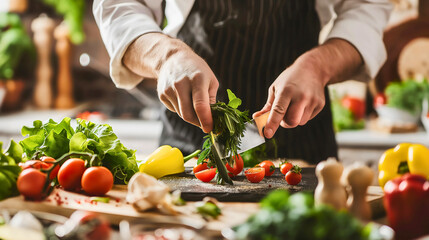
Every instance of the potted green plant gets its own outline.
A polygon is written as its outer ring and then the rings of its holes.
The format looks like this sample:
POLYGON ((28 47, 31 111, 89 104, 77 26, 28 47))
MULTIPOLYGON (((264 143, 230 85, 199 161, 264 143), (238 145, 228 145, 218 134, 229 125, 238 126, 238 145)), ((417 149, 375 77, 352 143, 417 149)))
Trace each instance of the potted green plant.
POLYGON ((1 107, 4 110, 12 110, 18 107, 20 103, 22 92, 24 89, 24 80, 32 78, 35 61, 35 50, 31 39, 26 32, 19 15, 11 13, 0 13, 0 87, 5 92, 1 107))

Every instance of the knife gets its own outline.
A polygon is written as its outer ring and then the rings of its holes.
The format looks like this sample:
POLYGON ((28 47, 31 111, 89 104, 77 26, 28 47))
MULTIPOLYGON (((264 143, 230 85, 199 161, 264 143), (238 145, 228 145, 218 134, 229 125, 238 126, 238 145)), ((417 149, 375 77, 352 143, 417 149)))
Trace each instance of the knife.
MULTIPOLYGON (((247 122, 245 128, 242 139, 241 137, 241 142, 238 147, 238 153, 242 153, 258 146, 265 143, 265 138, 263 132, 263 130, 268 120, 269 112, 264 113, 264 114, 257 117, 249 122, 247 122)), ((224 159, 231 156, 232 153, 229 151, 225 151, 225 147, 215 139, 214 144, 218 152, 220 159, 224 159)))

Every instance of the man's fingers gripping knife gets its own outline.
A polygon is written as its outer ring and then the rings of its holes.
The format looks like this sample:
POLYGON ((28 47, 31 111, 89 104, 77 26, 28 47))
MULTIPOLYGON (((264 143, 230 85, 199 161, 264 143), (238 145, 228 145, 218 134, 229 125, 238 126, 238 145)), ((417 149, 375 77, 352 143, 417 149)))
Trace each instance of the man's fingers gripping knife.
POLYGON ((288 108, 291 100, 289 96, 288 95, 279 93, 280 94, 276 94, 276 96, 272 105, 266 126, 265 127, 264 134, 266 138, 271 138, 273 137, 285 115, 288 108))

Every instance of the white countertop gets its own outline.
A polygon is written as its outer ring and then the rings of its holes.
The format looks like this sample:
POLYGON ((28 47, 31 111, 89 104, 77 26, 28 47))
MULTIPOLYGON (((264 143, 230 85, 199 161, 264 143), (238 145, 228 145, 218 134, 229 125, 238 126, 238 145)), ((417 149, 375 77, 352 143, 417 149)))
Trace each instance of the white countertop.
POLYGON ((343 131, 336 133, 336 138, 337 142, 340 147, 393 147, 400 143, 406 142, 423 144, 429 147, 429 135, 423 129, 419 129, 419 131, 414 133, 395 133, 391 134, 372 131, 368 129, 364 129, 362 130, 357 130, 343 131))

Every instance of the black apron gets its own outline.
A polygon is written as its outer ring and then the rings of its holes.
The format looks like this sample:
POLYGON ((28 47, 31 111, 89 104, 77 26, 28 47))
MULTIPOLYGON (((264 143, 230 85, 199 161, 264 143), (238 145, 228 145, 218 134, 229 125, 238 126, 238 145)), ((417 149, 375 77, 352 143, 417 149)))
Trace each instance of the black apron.
MULTIPOLYGON (((274 80, 303 53, 318 45, 320 26, 319 18, 315 9, 315 0, 196 0, 194 5, 183 27, 178 34, 178 38, 184 41, 200 56, 207 61, 220 83, 218 94, 218 100, 227 102, 226 89, 231 89, 237 96, 243 100, 242 110, 248 109, 251 114, 261 109, 265 104, 268 94, 268 89, 274 80)), ((337 147, 333 130, 329 96, 326 87, 325 92, 326 104, 322 111, 305 125, 290 129, 279 128, 275 135, 278 148, 278 157, 294 159, 302 159, 312 163, 316 163, 329 157, 337 157, 337 147)), ((186 154, 201 148, 204 134, 201 129, 185 122, 175 113, 165 110, 161 116, 164 126, 161 136, 160 144, 166 144, 180 148, 186 154)))

